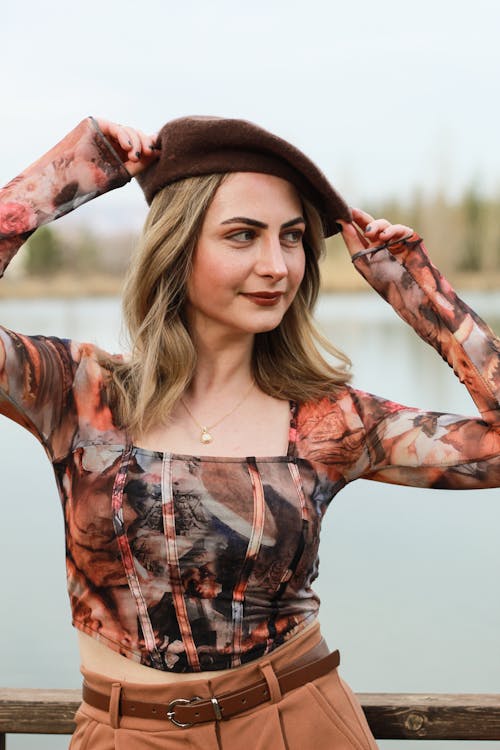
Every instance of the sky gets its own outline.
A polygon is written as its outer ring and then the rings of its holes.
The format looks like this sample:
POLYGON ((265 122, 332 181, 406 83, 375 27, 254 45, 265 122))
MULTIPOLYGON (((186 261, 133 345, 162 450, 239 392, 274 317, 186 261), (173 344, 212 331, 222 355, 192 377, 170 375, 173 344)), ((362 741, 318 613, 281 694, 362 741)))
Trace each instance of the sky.
MULTIPOLYGON (((45 151, 88 114, 103 116, 153 133, 170 118, 188 114, 210 114, 248 118, 290 140, 314 159, 351 205, 373 204, 395 196, 408 201, 417 189, 431 196, 439 191, 453 199, 471 184, 487 195, 500 195, 500 42, 500 2, 493 0, 456 1, 448 0, 384 0, 372 1, 284 0, 211 0, 85 1, 28 0, 3 5, 0 30, 2 137, 0 181, 2 185, 45 151)), ((129 225, 142 217, 145 206, 138 186, 134 184, 93 206, 80 209, 87 221, 129 225)))

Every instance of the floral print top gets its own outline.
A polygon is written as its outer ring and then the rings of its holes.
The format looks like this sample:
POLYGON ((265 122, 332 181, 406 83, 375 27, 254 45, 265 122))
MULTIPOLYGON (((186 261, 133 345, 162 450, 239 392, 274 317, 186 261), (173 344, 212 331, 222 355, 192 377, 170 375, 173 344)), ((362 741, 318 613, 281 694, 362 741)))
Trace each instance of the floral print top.
MULTIPOLYGON (((500 342, 479 317, 462 302, 430 262, 419 236, 413 235, 395 256, 385 250, 357 259, 357 268, 403 319, 446 360, 469 391, 481 415, 475 418, 421 411, 343 385, 321 401, 292 405, 288 455, 274 457, 218 458, 179 455, 135 447, 116 425, 106 391, 107 374, 99 364, 99 351, 91 344, 0 330, 0 411, 32 432, 42 444, 53 465, 65 519, 68 586, 74 625, 124 656, 156 669, 183 672, 234 667, 268 653, 317 617, 319 601, 311 586, 317 575, 320 527, 330 501, 347 483, 359 478, 424 487, 463 489, 500 486, 500 342)), ((0 193, 0 268, 2 272, 20 245, 39 226, 128 181, 130 176, 92 119, 87 119, 0 193)))

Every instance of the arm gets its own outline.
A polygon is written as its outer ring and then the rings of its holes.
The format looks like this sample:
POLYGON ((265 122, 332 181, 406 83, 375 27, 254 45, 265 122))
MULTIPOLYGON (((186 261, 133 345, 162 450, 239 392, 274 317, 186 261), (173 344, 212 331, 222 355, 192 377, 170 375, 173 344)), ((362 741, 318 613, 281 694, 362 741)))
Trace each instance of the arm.
MULTIPOLYGON (((87 118, 52 149, 0 191, 0 276, 19 248, 37 228, 71 211, 86 201, 128 182, 132 173, 137 173, 151 158, 151 139, 136 131, 110 123, 87 118)), ((74 410, 72 384, 81 352, 72 342, 38 336, 28 337, 0 328, 0 412, 30 430, 45 446, 47 451, 51 453, 66 442, 64 437, 73 430, 68 423, 74 410)))
POLYGON ((434 347, 466 386, 481 413, 481 418, 468 418, 456 415, 432 413, 409 408, 360 392, 353 392, 354 404, 363 424, 367 461, 359 476, 392 483, 431 487, 461 488, 500 487, 500 341, 480 318, 459 298, 431 262, 419 237, 404 227, 395 229, 386 222, 380 226, 365 214, 355 211, 355 219, 366 231, 366 224, 371 225, 374 236, 370 241, 354 237, 355 228, 349 229, 348 244, 358 270, 370 284, 420 336, 434 347), (369 250, 382 246, 387 240, 395 243, 375 252, 369 250), (389 226, 386 236, 380 237, 381 226, 389 226), (406 234, 406 240, 398 242, 406 234))
POLYGON ((47 153, 4 187, 0 192, 0 276, 18 249, 38 227, 56 219, 95 197, 129 182, 130 176, 112 145, 107 141, 95 120, 88 117, 47 153))

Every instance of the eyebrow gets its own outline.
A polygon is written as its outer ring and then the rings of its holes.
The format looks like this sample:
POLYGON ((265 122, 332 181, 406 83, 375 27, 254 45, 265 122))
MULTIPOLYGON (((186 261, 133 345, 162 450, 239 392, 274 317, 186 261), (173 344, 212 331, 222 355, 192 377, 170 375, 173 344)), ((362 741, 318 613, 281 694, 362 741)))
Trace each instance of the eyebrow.
MULTIPOLYGON (((223 225, 236 223, 237 224, 244 224, 258 228, 267 229, 268 225, 265 223, 251 218, 245 217, 233 217, 220 223, 223 225)), ((282 224, 280 228, 283 229, 293 226, 300 223, 306 223, 304 218, 301 215, 295 218, 282 224)))

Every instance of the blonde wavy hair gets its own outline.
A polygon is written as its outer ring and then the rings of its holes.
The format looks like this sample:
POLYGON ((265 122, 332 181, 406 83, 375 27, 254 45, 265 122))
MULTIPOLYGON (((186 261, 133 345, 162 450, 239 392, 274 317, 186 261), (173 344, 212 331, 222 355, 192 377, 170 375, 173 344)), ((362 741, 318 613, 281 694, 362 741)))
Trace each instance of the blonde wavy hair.
MULTIPOLYGON (((166 421, 176 403, 188 387, 196 366, 196 351, 188 329, 184 312, 187 283, 191 270, 193 256, 206 212, 216 192, 226 175, 208 175, 188 178, 166 186, 153 199, 137 249, 128 271, 123 296, 124 321, 129 340, 130 357, 122 362, 108 356, 101 362, 111 374, 108 387, 111 406, 119 424, 138 437, 154 426, 166 421)), ((256 335, 252 362, 254 378, 259 388, 271 396, 300 402, 323 397, 349 380, 350 361, 316 329, 312 316, 320 285, 319 260, 325 248, 320 216, 311 203, 302 198, 306 223, 304 242, 306 255, 305 274, 297 294, 277 329, 256 335), (335 358, 340 365, 334 366, 325 359, 321 350, 335 358)))

